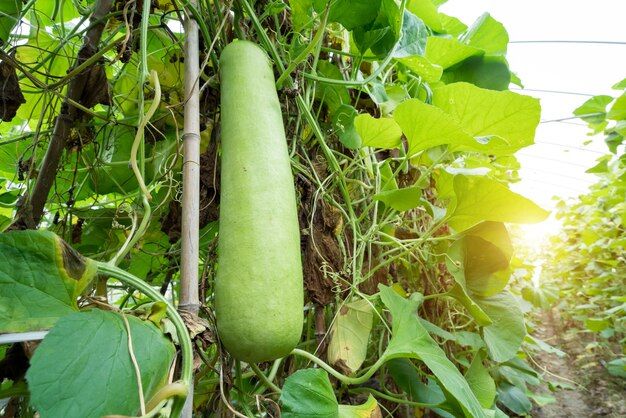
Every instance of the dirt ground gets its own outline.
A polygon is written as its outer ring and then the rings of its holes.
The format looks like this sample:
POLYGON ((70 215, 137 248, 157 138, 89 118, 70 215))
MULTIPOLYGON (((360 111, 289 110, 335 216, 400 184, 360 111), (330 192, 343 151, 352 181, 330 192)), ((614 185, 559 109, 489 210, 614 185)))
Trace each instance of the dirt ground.
POLYGON ((556 402, 540 407, 535 407, 532 412, 532 418, 602 417, 615 418, 626 418, 626 380, 609 375, 602 363, 605 359, 602 351, 586 349, 587 345, 593 342, 593 336, 588 333, 572 332, 571 327, 558 317, 556 313, 551 312, 545 314, 538 323, 536 336, 541 339, 565 352, 566 356, 561 358, 554 354, 542 353, 534 358, 538 365, 546 370, 544 377, 547 381, 563 383, 568 388, 561 388, 553 393, 546 389, 542 393, 556 398, 556 402))

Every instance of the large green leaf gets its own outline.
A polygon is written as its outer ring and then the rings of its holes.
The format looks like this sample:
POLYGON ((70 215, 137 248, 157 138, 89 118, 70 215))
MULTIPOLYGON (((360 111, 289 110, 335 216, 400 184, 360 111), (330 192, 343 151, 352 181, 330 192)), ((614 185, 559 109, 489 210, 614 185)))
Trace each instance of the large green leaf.
POLYGON ((534 140, 535 131, 540 119, 540 105, 537 99, 507 91, 496 91, 483 89, 467 83, 455 83, 438 88, 434 91, 433 104, 448 114, 472 137, 484 137, 499 136, 507 141, 511 152, 532 144, 534 140))
POLYGON ((448 145, 450 151, 471 151, 485 153, 493 155, 509 154, 516 149, 506 140, 496 135, 489 136, 475 137, 462 126, 454 117, 438 107, 424 103, 417 99, 409 99, 398 105, 394 112, 394 119, 401 128, 408 141, 408 155, 412 157, 424 150, 442 145, 448 145))
POLYGON ((373 322, 373 308, 370 302, 364 299, 348 303, 341 307, 336 317, 330 330, 330 341, 327 350, 327 355, 328 361, 332 364, 337 365, 348 373, 352 373, 360 368, 366 357, 369 338, 373 322))
POLYGON ((513 192, 500 182, 481 176, 475 176, 455 175, 453 181, 454 197, 448 206, 448 224, 458 232, 464 231, 483 221, 489 221, 519 223, 534 223, 543 221, 549 213, 538 206, 530 200, 513 192))
POLYGON ((508 360, 515 356, 521 345, 526 335, 526 331, 523 314, 514 296, 508 292, 502 292, 497 295, 487 298, 476 298, 475 300, 483 310, 492 320, 492 324, 483 328, 483 337, 486 344, 490 358, 497 362, 503 362, 508 360))
POLYGON ((451 361, 447 358, 445 353, 433 339, 421 324, 417 315, 418 302, 403 298, 391 288, 383 285, 379 285, 381 299, 392 315, 392 336, 383 355, 386 360, 397 358, 416 358, 422 361, 433 373, 441 383, 444 388, 459 402, 466 416, 471 417, 486 417, 478 401, 464 378, 451 361))
MULTIPOLYGON (((129 335, 122 314, 100 310, 92 310, 87 312, 74 313, 59 320, 37 349, 26 376, 31 396, 31 404, 43 417, 54 418, 78 417, 97 418, 111 414, 137 416, 140 410, 138 383, 128 347, 129 335)), ((148 401, 166 381, 175 353, 175 348, 153 324, 127 315, 134 355, 140 371, 144 397, 148 401)))
POLYGON ((46 231, 17 231, 0 234, 0 332, 19 332, 39 330, 50 328, 60 318, 77 310, 77 298, 96 275, 96 265, 94 261, 84 258, 53 233, 46 231))

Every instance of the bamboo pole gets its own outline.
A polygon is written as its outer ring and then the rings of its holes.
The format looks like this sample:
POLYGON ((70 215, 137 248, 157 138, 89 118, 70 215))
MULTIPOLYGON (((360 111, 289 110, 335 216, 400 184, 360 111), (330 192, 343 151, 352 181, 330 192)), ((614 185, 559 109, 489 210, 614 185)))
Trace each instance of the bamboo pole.
MULTIPOLYGON (((198 286, 199 244, 199 218, 200 154, 199 77, 199 37, 198 24, 189 10, 184 21, 185 41, 185 97, 183 147, 183 184, 181 237, 182 243, 181 266, 181 279, 179 303, 179 310, 185 310, 194 314, 198 313, 200 306, 198 286)), ((185 418, 191 418, 193 407, 193 387, 192 385, 181 416, 185 418)), ((196 0, 188 1, 193 8, 198 4, 196 0)))

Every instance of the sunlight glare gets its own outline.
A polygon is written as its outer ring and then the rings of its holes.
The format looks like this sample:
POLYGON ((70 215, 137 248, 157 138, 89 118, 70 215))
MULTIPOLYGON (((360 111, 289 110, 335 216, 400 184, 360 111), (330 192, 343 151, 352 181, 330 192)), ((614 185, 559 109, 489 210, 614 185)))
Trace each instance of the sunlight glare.
POLYGON ((541 250, 542 246, 547 243, 550 237, 558 233, 562 226, 560 221, 558 220, 551 214, 545 221, 534 224, 524 224, 520 225, 519 229, 523 243, 528 248, 537 251, 541 250))

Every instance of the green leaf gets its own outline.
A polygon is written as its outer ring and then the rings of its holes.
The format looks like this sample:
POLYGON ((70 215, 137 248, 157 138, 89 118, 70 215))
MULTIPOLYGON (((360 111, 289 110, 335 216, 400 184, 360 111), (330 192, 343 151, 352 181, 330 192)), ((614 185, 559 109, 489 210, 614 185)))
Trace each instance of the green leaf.
POLYGON ((626 119, 626 93, 617 98, 611 107, 607 115, 607 118, 613 120, 622 120, 626 119))
POLYGON ((18 23, 18 19, 22 9, 23 4, 22 0, 5 0, 0 5, 0 44, 7 42, 7 41, 14 26, 18 23))
MULTIPOLYGON (((351 30, 357 27, 362 26, 371 22, 376 18, 380 7, 381 0, 337 0, 331 3, 329 18, 329 22, 337 22, 344 26, 346 29, 351 30)), ((315 0, 316 10, 320 13, 326 5, 327 0, 315 0)))
POLYGON ((404 299, 391 288, 383 285, 379 285, 381 299, 392 315, 392 336, 383 355, 383 359, 390 360, 396 358, 416 358, 422 361, 433 373, 441 383, 444 388, 459 402, 466 416, 471 417, 486 417, 478 401, 463 377, 451 361, 447 358, 445 353, 432 338, 418 320, 417 312, 418 302, 413 300, 404 299))
POLYGON ((599 95, 591 98, 586 101, 580 106, 574 110, 573 114, 579 117, 586 122, 590 124, 598 124, 604 122, 606 118, 606 106, 613 101, 613 97, 606 95, 599 95))
POLYGON ((409 56, 411 57, 396 58, 396 61, 407 67, 411 71, 422 78, 429 83, 434 83, 440 80, 443 73, 443 70, 441 66, 430 62, 427 58, 420 56, 409 56))
POLYGON ((501 383, 498 387, 497 391, 498 395, 498 403, 505 406, 513 412, 519 415, 524 415, 530 412, 532 408, 532 403, 521 389, 507 383, 501 383))
POLYGON ((406 9, 417 16, 424 21, 428 27, 437 32, 446 32, 442 21, 442 15, 438 12, 437 7, 431 0, 408 0, 407 2, 406 9))
POLYGON ((373 196, 374 199, 381 201, 386 205, 400 212, 403 212, 418 207, 421 203, 421 189, 416 186, 412 186, 412 187, 383 191, 373 196))
POLYGON ((585 327, 589 330, 595 332, 600 332, 610 327, 612 322, 608 319, 602 318, 586 318, 584 322, 585 327))
POLYGON ((441 66, 444 70, 465 60, 470 57, 483 54, 480 49, 462 43, 455 38, 431 36, 427 38, 425 57, 432 63, 441 66))
POLYGON ((496 275, 495 273, 507 269, 509 265, 513 250, 508 233, 504 225, 498 222, 483 222, 464 233, 463 237, 453 243, 448 252, 449 259, 447 261, 448 268, 455 277, 458 283, 462 284, 471 294, 480 297, 488 297, 496 294, 503 290, 508 281, 508 275, 496 275))
POLYGON ((289 4, 291 11, 292 17, 292 21, 294 28, 295 32, 300 33, 307 25, 313 21, 313 6, 314 0, 290 0, 289 4))
POLYGON ((534 142, 535 130, 539 122, 541 109, 537 99, 507 91, 502 92, 483 89, 467 83, 454 83, 434 90, 433 104, 448 114, 472 137, 481 137, 498 136, 508 141, 511 153, 534 142))
POLYGON ((534 223, 542 221, 550 214, 528 199, 513 192, 504 185, 495 180, 480 176, 473 176, 455 175, 453 181, 454 193, 455 197, 448 208, 450 216, 448 220, 449 225, 458 232, 462 232, 483 221, 489 221, 519 223, 534 223))
MULTIPOLYGON (((102 310, 91 310, 70 315, 60 319, 35 352, 26 376, 31 396, 31 405, 43 416, 51 418, 79 417, 96 418, 112 414, 137 416, 140 408, 137 381, 128 347, 128 333, 121 314, 102 310)), ((130 327, 134 353, 140 370, 145 400, 149 400, 166 381, 175 355, 175 348, 154 325, 131 316, 126 316, 130 327)))
POLYGON ((339 418, 371 418, 382 417, 380 409, 375 398, 370 394, 368 398, 364 404, 358 405, 339 405, 339 418))
POLYGON ((324 370, 318 369, 301 369, 289 376, 286 380, 281 392, 280 401, 283 407, 281 412, 281 416, 287 418, 313 418, 326 417, 337 418, 339 413, 338 404, 329 379, 327 374, 324 370))
POLYGON ((447 84, 458 82, 467 82, 482 88, 501 91, 507 90, 511 81, 511 73, 507 62, 505 58, 500 56, 474 56, 466 60, 460 64, 446 71, 442 76, 442 80, 447 84))
POLYGON ((613 376, 620 377, 626 380, 626 357, 621 357, 623 358, 618 358, 611 361, 606 364, 607 369, 609 373, 613 376))
POLYGON ((434 381, 430 379, 427 386, 422 381, 422 377, 413 363, 408 358, 398 358, 390 360, 386 364, 387 370, 399 388, 403 390, 412 401, 437 405, 443 403, 446 399, 444 394, 434 381))
POLYGON ((22 332, 51 328, 59 318, 78 310, 76 299, 96 275, 96 263, 92 260, 84 258, 53 233, 46 231, 17 231, 0 234, 0 332, 22 332))
POLYGON ((494 402, 496 394, 496 384, 483 364, 481 354, 476 354, 469 368, 465 374, 465 377, 470 387, 476 396, 483 408, 491 408, 494 402))
POLYGON ((626 89, 626 78, 625 78, 620 81, 616 83, 612 86, 612 89, 618 90, 622 90, 626 89))
POLYGON ((400 104, 395 110, 393 115, 395 120, 402 130, 408 141, 408 155, 413 156, 417 153, 424 150, 441 145, 450 144, 454 147, 459 148, 475 142, 473 138, 463 131, 459 124, 443 111, 437 107, 424 103, 417 99, 409 99, 400 104))
POLYGON ((483 326, 487 326, 493 323, 492 319, 487 314, 473 298, 469 296, 468 292, 465 286, 457 279, 459 275, 455 272, 458 270, 453 270, 451 266, 449 266, 447 261, 448 268, 455 279, 456 283, 446 294, 456 299, 466 309, 479 325, 483 326))
POLYGON ((358 113, 356 109, 350 105, 342 104, 337 109, 333 115, 333 125, 341 143, 348 148, 355 149, 361 147, 361 140, 355 127, 355 118, 358 113))
POLYGON ((425 53, 428 31, 422 20, 409 11, 405 11, 402 26, 402 36, 393 54, 394 58, 398 58, 414 56, 423 56, 425 53))
POLYGON ((394 119, 388 118, 375 118, 368 114, 360 114, 354 118, 354 126, 361 140, 361 146, 365 146, 377 148, 390 149, 398 147, 401 142, 402 131, 394 119))
POLYGON ((78 12, 74 6, 71 0, 37 0, 35 4, 35 9, 37 13, 38 19, 46 18, 44 20, 45 24, 56 22, 58 23, 67 22, 79 16, 78 12))
POLYGON ((481 49, 488 55, 493 55, 502 56, 506 55, 509 38, 508 34, 503 25, 492 17, 487 12, 476 20, 468 30, 463 39, 467 44, 473 47, 481 49))
POLYGON ((341 307, 334 321, 330 331, 330 340, 327 351, 327 355, 328 361, 332 364, 337 365, 348 373, 352 373, 359 369, 363 363, 366 357, 369 338, 373 322, 373 307, 367 300, 363 299, 348 303, 341 307))
POLYGON ((526 335, 526 329, 523 314, 514 296, 507 291, 488 298, 475 298, 476 302, 488 316, 492 319, 493 323, 483 328, 483 337, 486 344, 490 358, 497 362, 503 362, 508 360, 515 356, 521 345, 526 335))
POLYGON ((597 160, 595 160, 599 162, 596 165, 586 170, 586 173, 595 174, 604 174, 610 171, 609 170, 608 164, 611 160, 611 156, 610 155, 606 155, 601 157, 597 160))
MULTIPOLYGON (((347 89, 343 86, 319 82, 315 91, 315 97, 326 105, 330 113, 332 114, 343 104, 350 104, 350 96, 347 89)), ((325 61, 319 61, 317 71, 320 76, 339 80, 343 80, 343 77, 339 69, 333 63, 325 61)))
MULTIPOLYGON (((26 44, 20 46, 16 50, 16 60, 29 68, 38 67, 38 71, 34 73, 35 77, 45 83, 49 83, 49 78, 60 79, 66 75, 71 64, 71 57, 75 56, 73 45, 71 42, 61 45, 58 39, 54 38, 44 30, 38 30, 35 37, 31 37, 26 44)), ((58 115, 60 108, 61 101, 56 99, 50 100, 47 95, 42 95, 37 87, 25 77, 20 83, 26 102, 17 110, 17 116, 34 124, 41 118, 47 121, 48 115, 58 115)))

